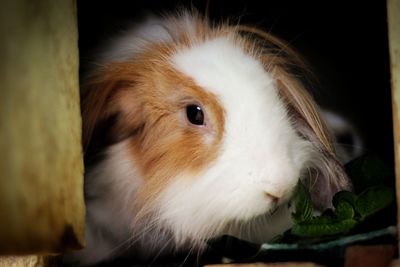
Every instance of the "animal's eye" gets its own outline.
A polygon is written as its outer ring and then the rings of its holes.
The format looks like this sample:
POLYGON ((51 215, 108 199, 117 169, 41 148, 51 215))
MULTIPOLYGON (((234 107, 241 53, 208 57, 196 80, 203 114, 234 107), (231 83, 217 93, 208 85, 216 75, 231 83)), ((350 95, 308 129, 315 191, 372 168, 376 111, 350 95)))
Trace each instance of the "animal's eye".
POLYGON ((195 125, 204 125, 204 114, 201 107, 197 105, 191 104, 193 105, 188 105, 186 108, 186 114, 189 121, 191 123, 195 125))

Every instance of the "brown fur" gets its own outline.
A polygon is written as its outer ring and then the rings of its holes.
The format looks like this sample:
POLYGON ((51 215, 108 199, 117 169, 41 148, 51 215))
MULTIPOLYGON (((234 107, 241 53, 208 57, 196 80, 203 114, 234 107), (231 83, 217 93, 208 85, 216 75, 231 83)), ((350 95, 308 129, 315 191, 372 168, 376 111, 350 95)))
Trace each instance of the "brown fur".
POLYGON ((139 57, 130 62, 109 64, 101 69, 96 75, 91 78, 84 89, 82 101, 84 121, 84 145, 88 148, 91 135, 100 121, 105 119, 113 114, 117 114, 117 121, 109 131, 113 140, 118 141, 129 137, 130 149, 132 159, 145 180, 145 184, 136 197, 135 206, 143 206, 144 210, 148 203, 152 203, 171 178, 179 174, 193 174, 201 171, 211 164, 218 154, 224 131, 224 111, 218 101, 218 97, 198 86, 192 80, 176 70, 169 64, 167 59, 171 50, 164 46, 154 46, 139 57), (190 104, 198 104, 203 108, 206 119, 206 126, 192 126, 186 119, 185 107, 190 104))

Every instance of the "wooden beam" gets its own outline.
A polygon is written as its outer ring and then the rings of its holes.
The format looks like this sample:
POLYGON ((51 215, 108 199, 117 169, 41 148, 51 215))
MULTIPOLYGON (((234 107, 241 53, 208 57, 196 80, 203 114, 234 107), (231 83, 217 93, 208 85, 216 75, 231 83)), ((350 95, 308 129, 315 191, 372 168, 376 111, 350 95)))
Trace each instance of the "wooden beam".
MULTIPOLYGON (((391 74, 392 96, 393 120, 394 136, 395 153, 396 181, 396 187, 398 208, 400 208, 400 138, 400 0, 387 0, 388 18, 389 45, 390 51, 391 74)), ((400 209, 398 212, 398 228, 399 230, 400 214, 400 209)))
POLYGON ((81 122, 79 106, 77 17, 75 0, 8 0, 0 2, 0 33, 1 37, 0 48, 0 254, 47 253, 82 247, 84 242, 83 166, 81 146, 81 122))

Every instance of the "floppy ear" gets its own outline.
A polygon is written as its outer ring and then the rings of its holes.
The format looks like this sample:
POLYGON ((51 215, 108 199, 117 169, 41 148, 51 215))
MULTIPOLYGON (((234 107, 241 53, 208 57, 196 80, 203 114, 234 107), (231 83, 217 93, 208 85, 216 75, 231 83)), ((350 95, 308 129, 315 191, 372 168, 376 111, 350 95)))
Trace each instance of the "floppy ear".
POLYGON ((305 183, 309 188, 313 202, 318 208, 323 209, 329 207, 333 207, 331 201, 335 193, 342 190, 351 190, 351 184, 342 166, 338 160, 335 152, 334 147, 325 124, 321 118, 317 107, 312 98, 297 79, 290 75, 281 71, 277 71, 276 75, 279 92, 282 98, 287 105, 292 122, 299 134, 305 139, 312 143, 314 150, 314 154, 312 158, 310 173, 310 177, 306 178, 305 183))
MULTIPOLYGON (((135 119, 131 119, 129 124, 123 123, 127 113, 123 111, 123 100, 127 91, 132 92, 135 85, 135 76, 131 66, 127 63, 114 63, 99 67, 95 73, 88 77, 81 87, 81 102, 82 124, 83 131, 82 138, 83 149, 85 153, 85 160, 93 156, 107 146, 117 142, 123 139, 133 131, 135 127, 131 124, 135 122, 135 119)), ((131 100, 130 106, 134 106, 131 100)))
POLYGON ((258 55, 267 71, 273 75, 277 83, 278 91, 282 99, 285 103, 288 109, 289 115, 295 128, 302 137, 313 145, 314 154, 310 164, 310 177, 305 182, 308 186, 314 203, 318 208, 323 209, 332 206, 331 200, 335 193, 342 190, 351 190, 351 184, 342 166, 339 162, 336 156, 334 147, 329 135, 327 128, 321 118, 317 107, 313 99, 304 87, 303 83, 295 75, 302 72, 313 78, 313 75, 302 57, 287 44, 278 38, 270 34, 256 28, 247 26, 239 26, 234 29, 247 37, 244 38, 252 40, 259 46, 258 51, 258 55))

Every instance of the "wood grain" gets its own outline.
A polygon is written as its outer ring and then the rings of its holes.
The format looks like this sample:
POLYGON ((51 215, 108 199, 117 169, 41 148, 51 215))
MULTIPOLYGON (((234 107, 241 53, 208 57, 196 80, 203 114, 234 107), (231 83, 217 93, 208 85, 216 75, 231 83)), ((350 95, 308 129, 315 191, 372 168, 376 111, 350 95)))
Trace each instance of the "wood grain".
POLYGON ((55 256, 33 255, 26 255, 24 256, 4 256, 0 257, 0 267, 62 267, 62 258, 59 256, 55 256))
MULTIPOLYGON (((388 16, 389 45, 390 54, 391 72, 392 98, 393 120, 394 135, 396 178, 396 187, 397 203, 400 203, 400 0, 387 0, 388 16)), ((400 217, 398 217, 398 228, 399 229, 400 217)), ((398 210, 398 216, 399 216, 400 212, 398 210)), ((400 205, 398 205, 399 210, 400 209, 400 205)))
POLYGON ((225 264, 207 265, 203 267, 323 267, 322 265, 314 264, 316 263, 306 262, 284 262, 280 263, 255 263, 235 264, 225 264))
POLYGON ((81 122, 79 106, 77 29, 76 6, 74 0, 8 0, 1 1, 0 16, 0 33, 2 37, 0 44, 0 254, 43 253, 61 251, 65 249, 82 247, 84 238, 83 164, 81 146, 81 122))
POLYGON ((369 246, 365 245, 364 246, 360 245, 354 245, 356 246, 351 246, 346 249, 345 256, 345 262, 344 267, 386 267, 390 265, 393 260, 396 253, 396 248, 391 245, 373 245, 369 246))

